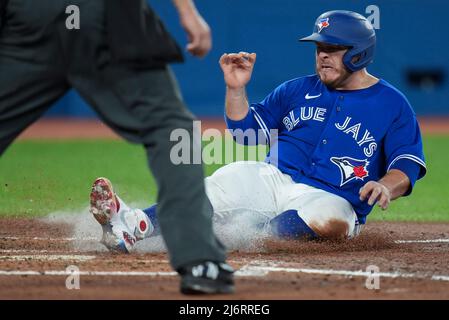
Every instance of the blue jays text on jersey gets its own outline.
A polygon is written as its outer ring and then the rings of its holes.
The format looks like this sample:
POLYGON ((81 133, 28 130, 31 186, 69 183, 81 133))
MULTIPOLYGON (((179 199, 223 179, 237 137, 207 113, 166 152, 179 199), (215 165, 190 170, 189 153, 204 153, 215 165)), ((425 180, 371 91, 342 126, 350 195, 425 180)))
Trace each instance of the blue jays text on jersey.
POLYGON ((280 171, 291 176, 294 181, 316 187, 343 197, 351 203, 358 217, 360 223, 365 223, 366 217, 373 208, 359 198, 359 189, 370 180, 379 180, 391 169, 399 169, 409 176, 411 183, 409 194, 416 180, 424 176, 426 172, 420 130, 414 112, 404 95, 387 82, 381 79, 374 85, 368 88, 357 90, 332 90, 322 83, 316 74, 291 80, 280 85, 262 101, 251 105, 248 115, 240 121, 226 119, 229 129, 263 129, 269 138, 269 129, 278 129, 278 135, 276 141, 269 141, 270 149, 277 148, 278 159, 271 159, 269 153, 265 161, 277 164, 280 171))

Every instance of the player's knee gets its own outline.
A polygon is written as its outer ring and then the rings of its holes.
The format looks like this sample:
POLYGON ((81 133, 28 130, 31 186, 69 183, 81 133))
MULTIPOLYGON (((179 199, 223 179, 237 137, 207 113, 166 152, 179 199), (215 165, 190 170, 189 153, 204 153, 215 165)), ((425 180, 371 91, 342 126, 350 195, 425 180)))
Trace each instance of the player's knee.
POLYGON ((351 206, 347 201, 341 198, 331 196, 333 197, 317 198, 313 203, 309 204, 307 211, 303 212, 303 217, 309 226, 320 238, 329 239, 343 239, 349 237, 353 230, 355 222, 355 215, 351 206))
POLYGON ((348 222, 340 219, 333 218, 328 220, 322 221, 309 221, 308 225, 320 238, 327 239, 345 239, 349 237, 350 231, 350 226, 348 222))

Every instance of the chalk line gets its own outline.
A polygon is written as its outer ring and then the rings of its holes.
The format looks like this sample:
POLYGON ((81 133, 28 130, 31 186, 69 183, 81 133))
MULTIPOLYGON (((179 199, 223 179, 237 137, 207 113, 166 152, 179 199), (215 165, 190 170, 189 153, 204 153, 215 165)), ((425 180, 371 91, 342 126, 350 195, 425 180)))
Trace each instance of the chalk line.
POLYGON ((0 261, 25 261, 29 260, 48 261, 56 261, 60 260, 67 261, 77 261, 82 262, 92 260, 96 258, 96 256, 88 255, 46 255, 40 254, 42 255, 8 255, 0 256, 0 261))
MULTIPOLYGON (((4 236, 0 236, 0 240, 24 240, 47 241, 63 242, 82 241, 100 241, 100 238, 94 237, 83 237, 79 238, 75 237, 64 237, 60 238, 48 237, 26 237, 4 236)), ((400 244, 417 243, 415 244, 438 243, 449 243, 449 238, 440 238, 438 239, 426 239, 404 240, 396 240, 393 242, 400 244)))
MULTIPOLYGON (((387 278, 411 278, 438 281, 449 281, 449 275, 429 275, 417 273, 385 272, 372 273, 360 270, 356 271, 348 270, 320 269, 302 268, 293 268, 262 266, 254 266, 246 265, 235 272, 235 277, 263 277, 272 272, 297 273, 328 275, 334 275, 350 277, 373 277, 377 276, 387 278)), ((55 270, 39 271, 28 270, 24 271, 18 271, 0 270, 0 276, 67 276, 77 274, 81 276, 147 276, 151 277, 158 276, 176 276, 177 272, 169 272, 157 271, 153 272, 133 271, 83 271, 75 272, 55 270)))

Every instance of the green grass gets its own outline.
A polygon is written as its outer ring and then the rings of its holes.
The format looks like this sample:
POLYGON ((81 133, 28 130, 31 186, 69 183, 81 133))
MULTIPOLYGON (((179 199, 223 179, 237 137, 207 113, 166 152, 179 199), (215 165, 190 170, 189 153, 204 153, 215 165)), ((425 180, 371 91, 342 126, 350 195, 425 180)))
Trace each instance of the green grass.
MULTIPOLYGON (((157 195, 154 181, 148 169, 145 154, 142 147, 119 141, 98 140, 100 141, 23 141, 13 144, 0 160, 0 216, 42 216, 56 211, 75 212, 85 209, 88 205, 88 198, 91 184, 97 176, 106 176, 112 180, 117 192, 128 202, 144 206, 154 203, 157 195)), ((439 136, 426 136, 424 142, 428 168, 428 174, 424 179, 418 182, 412 195, 393 202, 389 210, 384 212, 376 208, 369 216, 369 220, 422 221, 449 221, 449 137, 439 136)), ((206 170, 207 176, 217 169, 220 165, 207 165, 206 170)))
POLYGON ((91 184, 97 176, 108 176, 115 184, 118 192, 126 199, 131 195, 132 200, 147 199, 148 204, 155 200, 155 184, 147 168, 145 154, 142 147, 130 145, 124 142, 110 141, 67 141, 62 142, 46 141, 28 141, 14 143, 0 161, 0 215, 39 216, 56 211, 73 211, 88 206, 88 198, 91 184))
POLYGON ((384 212, 377 207, 370 213, 368 220, 373 221, 385 220, 392 221, 449 221, 449 136, 438 136, 424 136, 423 141, 425 157, 426 157, 427 173, 425 177, 417 182, 411 195, 407 197, 403 197, 392 202, 388 210, 384 212))

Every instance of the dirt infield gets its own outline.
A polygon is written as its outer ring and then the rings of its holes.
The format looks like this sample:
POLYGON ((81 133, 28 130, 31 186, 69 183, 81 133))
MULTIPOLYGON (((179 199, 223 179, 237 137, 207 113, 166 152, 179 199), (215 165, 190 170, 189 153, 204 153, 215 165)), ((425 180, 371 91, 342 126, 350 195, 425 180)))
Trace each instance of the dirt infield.
MULTIPOLYGON (((237 294, 206 297, 217 299, 449 299, 449 224, 411 223, 369 223, 359 238, 339 243, 264 240, 255 250, 234 250, 229 254, 230 264, 238 270, 236 274, 237 294), (367 267, 375 265, 379 268, 379 289, 366 289, 366 283, 376 285, 368 276, 367 267)), ((96 237, 81 237, 73 232, 73 225, 60 223, 49 223, 43 220, 4 218, 0 220, 0 299, 184 299, 189 298, 178 293, 178 278, 169 266, 165 252, 142 252, 126 255, 112 254, 102 249, 80 249, 79 243, 83 242, 98 245, 96 237), (77 266, 81 274, 79 290, 68 290, 65 285, 69 272, 65 269, 71 265, 77 266)))
MULTIPOLYGON (((208 297, 215 299, 449 299, 449 223, 395 223, 369 223, 359 238, 339 243, 321 242, 278 241, 266 239, 249 249, 233 248, 229 255, 229 263, 236 268, 236 294, 208 297), (378 268, 379 289, 367 289, 366 284, 374 287, 377 283, 371 272, 373 266, 378 268)), ((45 220, 18 218, 0 218, 0 299, 184 299, 189 298, 178 293, 179 279, 169 266, 167 254, 155 250, 143 250, 127 255, 111 254, 98 244, 99 234, 81 234, 74 231, 75 224, 49 222, 45 220), (66 279, 70 275, 67 266, 75 266, 80 269, 80 290, 67 290, 66 279)), ((83 139, 118 138, 108 127, 96 121, 47 120, 38 122, 23 133, 20 139, 58 139, 79 138, 83 139)), ((449 119, 445 118, 435 119, 419 119, 423 133, 449 135, 449 119)), ((202 129, 215 128, 223 130, 225 125, 221 119, 213 120, 202 121, 202 129)), ((151 244, 143 249, 152 248, 151 244)))
MULTIPOLYGON (((118 139, 119 137, 109 128, 101 122, 97 120, 51 119, 42 119, 34 124, 22 133, 19 139, 56 139, 61 140, 70 138, 85 139, 95 139, 99 138, 108 139, 118 139)), ((419 121, 422 132, 428 134, 436 134, 449 135, 449 117, 419 117, 419 121)), ((217 118, 205 118, 201 120, 201 127, 203 131, 212 128, 222 131, 225 129, 225 124, 223 119, 217 118)))

